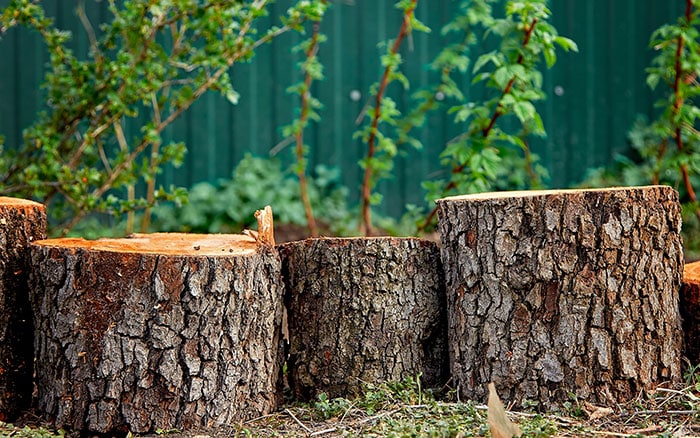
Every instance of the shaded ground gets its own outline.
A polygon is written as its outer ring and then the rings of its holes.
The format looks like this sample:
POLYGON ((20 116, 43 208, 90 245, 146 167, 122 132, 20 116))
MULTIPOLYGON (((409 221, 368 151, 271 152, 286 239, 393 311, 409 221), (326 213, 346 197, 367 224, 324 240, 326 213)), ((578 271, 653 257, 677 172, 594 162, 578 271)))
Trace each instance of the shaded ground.
MULTIPOLYGON (((405 381, 374 386, 368 385, 364 394, 355 400, 320 398, 311 404, 288 404, 278 412, 240 424, 199 431, 162 430, 150 435, 132 435, 152 438, 166 436, 177 438, 210 438, 247 436, 262 437, 292 436, 299 437, 455 437, 490 436, 486 406, 469 402, 449 402, 436 400, 431 392, 423 390, 410 379, 405 381)), ((700 374, 696 374, 683 384, 658 389, 647 398, 642 398, 611 408, 601 408, 571 400, 562 412, 539 414, 534 409, 529 412, 509 412, 509 417, 521 427, 525 437, 644 437, 648 436, 671 437, 700 437, 700 374)), ((26 423, 15 426, 0 423, 0 436, 27 437, 53 437, 62 435, 41 422, 40 418, 29 415, 22 420, 26 423)), ((442 397, 450 398, 449 392, 442 397)))

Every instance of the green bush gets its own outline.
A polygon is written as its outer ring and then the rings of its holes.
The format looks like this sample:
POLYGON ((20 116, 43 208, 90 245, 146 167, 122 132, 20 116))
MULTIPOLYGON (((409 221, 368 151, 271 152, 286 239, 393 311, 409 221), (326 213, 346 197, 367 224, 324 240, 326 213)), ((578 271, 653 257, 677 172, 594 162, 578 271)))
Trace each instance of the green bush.
MULTIPOLYGON (((254 212, 266 205, 272 205, 276 223, 306 225, 306 218, 297 181, 293 172, 283 170, 282 164, 279 160, 254 157, 248 153, 234 170, 231 179, 222 179, 215 183, 201 182, 192 187, 189 194, 189 203, 167 203, 154 208, 154 229, 160 231, 169 231, 211 233, 239 232, 246 228, 255 228, 254 212)), ((354 226, 346 203, 347 189, 341 185, 339 170, 320 165, 315 168, 315 174, 309 181, 309 198, 316 214, 325 221, 328 227, 336 234, 347 234, 354 226)))
MULTIPOLYGON (((65 235, 82 220, 97 213, 120 215, 144 208, 142 229, 148 228, 151 207, 159 200, 183 200, 183 189, 156 187, 156 179, 164 164, 181 164, 185 151, 184 143, 164 143, 163 131, 208 91, 219 92, 235 105, 239 97, 229 73, 233 64, 250 62, 259 46, 290 30, 298 31, 307 19, 317 17, 321 1, 299 0, 278 20, 268 20, 270 2, 140 0, 109 2, 110 17, 98 27, 91 24, 81 2, 77 2, 77 13, 89 42, 89 56, 74 53, 70 47, 71 33, 56 27, 52 18, 46 16, 42 3, 29 0, 11 0, 0 12, 0 36, 13 27, 23 27, 39 34, 48 49, 49 65, 43 82, 46 98, 45 106, 32 125, 25 130, 23 144, 9 145, 0 155, 0 194, 34 199, 47 205, 51 227, 65 235), (133 137, 125 135, 124 126, 129 123, 141 124, 133 137), (145 186, 144 196, 136 196, 136 184, 145 186)), ((133 215, 127 227, 133 227, 133 215)))

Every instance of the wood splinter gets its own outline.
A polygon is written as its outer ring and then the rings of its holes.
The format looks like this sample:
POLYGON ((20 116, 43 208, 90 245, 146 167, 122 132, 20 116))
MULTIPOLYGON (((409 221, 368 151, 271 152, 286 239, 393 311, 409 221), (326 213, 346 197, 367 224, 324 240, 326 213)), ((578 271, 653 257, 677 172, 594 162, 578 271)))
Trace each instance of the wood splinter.
POLYGON ((261 210, 257 210, 254 215, 258 223, 258 231, 246 229, 242 233, 255 239, 258 244, 270 247, 275 247, 273 216, 272 208, 268 205, 261 210))

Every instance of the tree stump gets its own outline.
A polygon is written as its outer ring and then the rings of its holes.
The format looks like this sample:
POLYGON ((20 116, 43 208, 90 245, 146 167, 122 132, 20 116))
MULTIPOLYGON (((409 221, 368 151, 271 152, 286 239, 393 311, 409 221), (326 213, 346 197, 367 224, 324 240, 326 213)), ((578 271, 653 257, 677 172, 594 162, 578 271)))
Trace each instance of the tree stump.
POLYGON ((323 392, 330 397, 353 396, 361 391, 363 382, 375 384, 422 375, 424 387, 437 387, 447 382, 447 364, 445 299, 439 250, 434 242, 409 238, 317 238, 283 244, 279 247, 285 281, 290 347, 288 362, 289 383, 296 398, 308 400, 323 392))
POLYGON ((511 402, 536 401, 545 409, 559 406, 573 394, 580 399, 604 405, 630 400, 663 381, 679 379, 682 336, 677 303, 683 265, 681 236, 681 209, 676 191, 666 186, 593 190, 562 190, 494 193, 446 198, 437 201, 448 299, 449 341, 452 374, 463 397, 485 401, 488 382, 494 381, 503 399, 511 402))
POLYGON ((164 233, 93 241, 78 239, 59 239, 36 242, 32 245, 32 305, 35 313, 38 401, 40 409, 54 417, 57 426, 97 432, 123 431, 144 432, 160 429, 209 427, 248 419, 269 413, 278 406, 278 382, 284 357, 281 334, 283 295, 279 258, 274 248, 256 243, 255 239, 241 235, 196 235, 164 233))
POLYGON ((12 421, 22 411, 30 406, 33 387, 33 338, 32 320, 27 281, 29 270, 28 244, 32 241, 46 238, 46 215, 44 206, 35 202, 14 198, 0 197, 0 421, 12 421))
POLYGON ((685 266, 683 278, 683 283, 680 295, 680 313, 683 321, 682 324, 684 333, 685 345, 685 355, 691 365, 696 365, 700 364, 700 262, 694 262, 685 266))

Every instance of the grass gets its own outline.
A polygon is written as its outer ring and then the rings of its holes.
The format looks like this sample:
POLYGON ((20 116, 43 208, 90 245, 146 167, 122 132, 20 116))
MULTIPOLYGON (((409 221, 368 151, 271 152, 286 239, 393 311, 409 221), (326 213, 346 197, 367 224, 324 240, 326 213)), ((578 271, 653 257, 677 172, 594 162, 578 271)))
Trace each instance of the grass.
MULTIPOLYGON (((275 413, 243 423, 210 430, 184 433, 176 430, 161 430, 148 437, 279 437, 283 436, 318 437, 467 437, 490 436, 486 406, 471 402, 454 401, 454 393, 440 394, 423 390, 414 378, 402 381, 376 385, 366 385, 363 395, 353 400, 342 398, 330 399, 321 394, 315 402, 288 404, 275 413)), ((509 412, 510 419, 519 425, 525 437, 648 437, 700 436, 700 370, 696 367, 688 372, 684 383, 672 387, 658 388, 653 394, 610 409, 596 407, 573 399, 566 404, 563 411, 543 414, 532 412, 509 412)), ((41 438, 66 437, 64 432, 37 425, 20 427, 0 422, 0 436, 41 438)))
MULTIPOLYGON (((314 403, 288 406, 279 412, 236 427, 229 436, 259 436, 263 437, 296 436, 412 437, 456 437, 489 436, 486 406, 474 403, 438 400, 431 392, 423 392, 413 380, 409 379, 402 382, 379 385, 367 385, 365 393, 356 400, 338 399, 329 400, 322 396, 314 403)), ((644 400, 636 400, 609 410, 573 401, 566 404, 566 411, 543 414, 531 412, 509 412, 510 419, 517 423, 526 437, 575 436, 621 437, 654 436, 700 436, 700 374, 692 374, 694 380, 675 388, 661 388, 644 400)))

